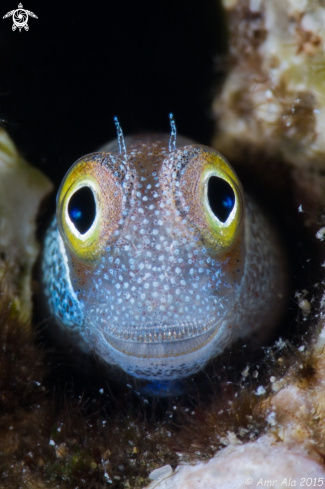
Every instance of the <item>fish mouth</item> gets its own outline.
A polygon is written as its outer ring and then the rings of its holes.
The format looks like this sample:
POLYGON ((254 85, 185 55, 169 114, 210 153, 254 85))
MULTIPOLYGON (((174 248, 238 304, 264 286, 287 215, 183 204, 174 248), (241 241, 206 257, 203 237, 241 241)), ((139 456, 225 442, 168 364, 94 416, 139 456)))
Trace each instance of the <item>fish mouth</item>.
POLYGON ((160 324, 148 324, 145 328, 141 328, 137 331, 127 331, 116 334, 113 328, 105 329, 101 331, 104 342, 108 343, 115 351, 123 355, 130 356, 137 358, 161 358, 178 357, 198 351, 211 341, 218 332, 221 322, 215 319, 196 321, 174 325, 160 324))
POLYGON ((219 337, 223 335, 223 321, 216 322, 205 331, 198 334, 193 333, 193 336, 179 339, 169 339, 148 342, 142 341, 135 341, 128 339, 121 339, 111 335, 110 332, 101 330, 97 336, 97 347, 103 359, 110 363, 116 364, 127 373, 137 378, 152 380, 171 380, 186 377, 193 374, 202 369, 209 359, 217 353, 218 347, 219 337))
POLYGON ((228 333, 228 329, 224 327, 227 322, 224 318, 215 317, 184 323, 169 324, 159 323, 148 323, 144 326, 138 326, 138 328, 127 328, 123 331, 121 327, 115 329, 107 324, 103 325, 99 328, 91 328, 95 341, 94 345, 104 361, 117 365, 123 370, 134 377, 151 380, 171 380, 188 376, 202 369, 209 359, 220 351, 219 343, 222 349, 228 333))
POLYGON ((107 327, 104 327, 105 332, 110 338, 118 340, 123 340, 136 343, 155 343, 160 344, 163 342, 180 341, 189 339, 193 339, 215 328, 216 324, 216 318, 205 318, 189 322, 185 321, 181 323, 173 324, 165 322, 156 322, 148 323, 143 326, 138 324, 134 326, 127 327, 123 327, 111 324, 107 327))

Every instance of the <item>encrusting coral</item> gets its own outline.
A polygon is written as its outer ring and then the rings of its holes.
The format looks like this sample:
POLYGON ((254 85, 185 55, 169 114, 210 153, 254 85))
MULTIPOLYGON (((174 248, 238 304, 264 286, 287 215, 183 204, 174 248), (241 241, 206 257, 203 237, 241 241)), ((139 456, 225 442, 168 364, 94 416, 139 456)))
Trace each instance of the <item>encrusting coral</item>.
POLYGON ((240 489, 252 485, 252 487, 261 486, 270 486, 275 487, 297 485, 290 483, 294 480, 299 484, 304 480, 320 482, 325 477, 325 470, 298 448, 291 451, 283 446, 276 445, 272 437, 265 435, 254 442, 250 442, 244 445, 232 445, 218 452, 216 456, 206 463, 198 463, 194 465, 178 466, 173 476, 163 476, 160 480, 152 482, 147 488, 152 489, 194 489, 198 488, 211 489, 217 488, 227 489, 236 488, 240 489))
POLYGON ((223 4, 228 15, 230 36, 229 62, 230 66, 221 95, 216 97, 213 107, 214 114, 218 119, 218 129, 212 145, 227 155, 236 157, 243 147, 249 145, 266 153, 283 158, 294 165, 323 166, 323 156, 325 151, 324 118, 325 110, 325 10, 322 2, 314 0, 224 0, 223 4))
MULTIPOLYGON (((162 474, 161 478, 152 482, 147 488, 167 489, 172 488, 178 489, 182 488, 191 489, 202 487, 209 489, 220 487, 224 489, 233 487, 244 488, 251 484, 255 487, 270 484, 275 487, 312 485, 315 481, 321 485, 325 474, 325 406, 324 399, 325 365, 324 355, 325 341, 325 326, 320 333, 316 330, 312 339, 298 348, 293 347, 290 343, 280 340, 271 348, 266 350, 266 361, 271 360, 268 371, 272 374, 255 392, 244 390, 239 394, 238 404, 235 409, 226 407, 233 417, 234 432, 228 433, 226 438, 220 439, 217 434, 217 428, 221 423, 217 412, 207 411, 204 421, 210 428, 210 436, 205 439, 205 446, 211 448, 211 444, 220 441, 226 446, 206 463, 197 462, 193 465, 180 464, 173 473, 162 474), (237 415, 243 414, 243 407, 238 405, 246 398, 251 400, 255 393, 256 406, 251 412, 253 416, 247 416, 246 423, 242 415, 241 423, 236 426, 235 420, 237 415), (247 429, 249 419, 253 420, 256 428, 259 415, 260 428, 256 441, 246 442, 241 436, 247 429), (286 374, 282 373, 284 363, 286 374), (212 423, 211 414, 215 418, 212 423)), ((204 444, 197 446, 198 441, 203 442, 202 428, 192 426, 191 439, 195 447, 204 450, 204 444)), ((243 371, 244 376, 249 372, 243 371)), ((214 408, 218 405, 215 401, 214 408)))

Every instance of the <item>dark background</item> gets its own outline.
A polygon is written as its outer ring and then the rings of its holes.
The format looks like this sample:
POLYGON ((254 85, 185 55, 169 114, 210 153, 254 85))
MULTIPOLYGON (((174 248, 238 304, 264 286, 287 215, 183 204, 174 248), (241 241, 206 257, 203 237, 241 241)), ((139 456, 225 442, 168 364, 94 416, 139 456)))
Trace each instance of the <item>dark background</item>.
POLYGON ((29 31, 12 31, 12 18, 1 19, 7 12, 17 8, 19 0, 5 0, 0 3, 0 117, 19 148, 30 162, 42 169, 58 186, 65 172, 77 158, 96 149, 116 135, 112 117, 117 115, 126 135, 147 131, 169 131, 168 112, 174 112, 178 132, 205 144, 209 143, 214 125, 210 109, 213 93, 222 77, 220 70, 226 46, 223 14, 217 0, 157 0, 101 1, 95 2, 22 0, 23 8, 35 13, 39 19, 29 18, 29 31))

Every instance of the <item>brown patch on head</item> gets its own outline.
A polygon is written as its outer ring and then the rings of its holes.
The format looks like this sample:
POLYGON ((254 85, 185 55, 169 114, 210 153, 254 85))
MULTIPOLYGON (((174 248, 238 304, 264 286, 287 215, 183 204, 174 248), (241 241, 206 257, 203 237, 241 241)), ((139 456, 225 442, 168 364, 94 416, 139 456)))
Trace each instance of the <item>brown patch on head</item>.
MULTIPOLYGON (((171 201, 173 205, 186 224, 187 229, 200 239, 204 245, 217 257, 223 256, 236 242, 237 237, 240 241, 240 234, 244 217, 244 203, 241 185, 234 171, 226 160, 216 151, 206 147, 197 145, 183 147, 166 158, 160 172, 160 178, 163 194, 167 195, 166 199, 167 203, 171 201), (208 189, 212 178, 224 184, 232 194, 229 213, 223 218, 213 209, 209 196, 208 189)), ((224 202, 221 197, 221 190, 213 192, 214 198, 219 199, 217 209, 223 209, 224 202)))

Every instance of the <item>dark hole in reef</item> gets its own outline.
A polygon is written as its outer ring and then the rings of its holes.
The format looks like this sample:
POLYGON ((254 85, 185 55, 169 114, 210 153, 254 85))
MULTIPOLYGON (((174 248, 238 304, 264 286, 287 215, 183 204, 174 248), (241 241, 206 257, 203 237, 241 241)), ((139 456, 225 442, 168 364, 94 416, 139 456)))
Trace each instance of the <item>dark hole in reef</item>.
POLYGON ((79 233, 83 234, 87 232, 90 228, 94 221, 96 214, 96 205, 94 197, 92 190, 89 187, 85 186, 75 192, 70 199, 68 206, 68 213, 71 220, 75 226, 79 233))
POLYGON ((214 176, 210 176, 208 183, 208 189, 207 193, 209 204, 213 213, 217 217, 220 222, 226 222, 234 206, 235 202, 235 195, 233 190, 230 184, 221 178, 214 176))

